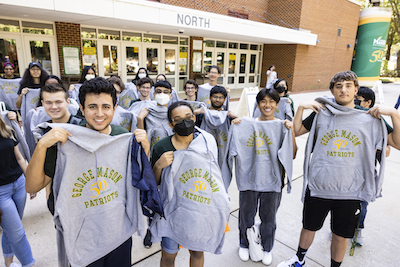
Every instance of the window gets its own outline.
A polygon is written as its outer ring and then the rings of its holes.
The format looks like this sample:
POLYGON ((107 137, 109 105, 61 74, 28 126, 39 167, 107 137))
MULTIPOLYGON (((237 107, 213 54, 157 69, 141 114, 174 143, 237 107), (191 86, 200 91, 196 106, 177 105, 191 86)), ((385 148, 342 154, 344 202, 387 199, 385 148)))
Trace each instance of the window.
POLYGON ((53 26, 52 24, 39 23, 35 22, 30 22, 22 21, 23 34, 24 33, 39 34, 50 35, 54 35, 53 26))
POLYGON ((163 43, 170 44, 178 44, 178 37, 171 36, 167 36, 163 35, 163 43))
POLYGON ((219 41, 216 42, 216 47, 222 48, 226 48, 227 46, 227 42, 219 41))
POLYGON ((338 28, 337 32, 337 36, 340 37, 341 35, 341 28, 338 28))
POLYGON ((98 32, 99 32, 98 37, 100 39, 116 40, 120 40, 120 33, 119 31, 109 30, 99 29, 98 32))
POLYGON ((126 32, 122 32, 122 40, 126 41, 141 42, 142 38, 141 35, 141 33, 126 32))
POLYGON ((238 43, 229 42, 229 48, 233 49, 237 49, 238 47, 238 43))
POLYGON ((0 31, 15 32, 20 32, 19 21, 8 20, 4 19, 0 19, 0 31))
POLYGON ((161 35, 148 34, 144 34, 143 38, 143 42, 152 43, 161 43, 161 35))
POLYGON ((252 44, 250 46, 250 50, 258 50, 258 45, 252 44))
POLYGON ((228 16, 240 18, 244 19, 248 19, 249 18, 249 14, 248 14, 241 12, 230 10, 228 10, 228 16))
POLYGON ((207 47, 215 47, 215 41, 213 40, 205 40, 204 42, 204 46, 207 47))
POLYGON ((96 38, 96 29, 92 28, 86 28, 82 27, 81 30, 81 37, 84 38, 96 38))

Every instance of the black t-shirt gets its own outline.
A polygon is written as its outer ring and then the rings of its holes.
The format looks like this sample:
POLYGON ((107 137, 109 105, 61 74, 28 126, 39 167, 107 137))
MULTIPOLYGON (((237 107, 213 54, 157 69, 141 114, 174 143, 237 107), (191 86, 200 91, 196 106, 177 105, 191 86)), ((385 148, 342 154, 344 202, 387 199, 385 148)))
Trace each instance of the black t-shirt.
POLYGON ((130 106, 134 103, 141 101, 141 100, 139 97, 138 99, 132 100, 129 105, 130 106))
POLYGON ((21 94, 22 89, 26 87, 28 88, 35 89, 40 89, 42 85, 40 84, 33 84, 26 86, 22 87, 22 85, 20 86, 18 91, 17 94, 21 94))
POLYGON ((5 185, 11 183, 15 181, 20 177, 23 172, 19 165, 15 156, 14 148, 18 143, 14 135, 15 140, 8 138, 4 138, 0 135, 0 186, 5 185))
POLYGON ((154 167, 154 165, 157 161, 162 155, 164 153, 170 151, 176 151, 175 147, 173 146, 171 138, 172 138, 172 135, 162 139, 155 144, 153 148, 151 159, 151 166, 154 167))
MULTIPOLYGON (((312 124, 316 114, 315 112, 312 112, 307 118, 302 121, 302 125, 309 131, 311 130, 312 124)), ((385 123, 387 128, 388 134, 392 133, 393 132, 393 128, 384 120, 385 123)), ((358 105, 355 105, 354 109, 358 109, 367 111, 368 109, 358 105)))

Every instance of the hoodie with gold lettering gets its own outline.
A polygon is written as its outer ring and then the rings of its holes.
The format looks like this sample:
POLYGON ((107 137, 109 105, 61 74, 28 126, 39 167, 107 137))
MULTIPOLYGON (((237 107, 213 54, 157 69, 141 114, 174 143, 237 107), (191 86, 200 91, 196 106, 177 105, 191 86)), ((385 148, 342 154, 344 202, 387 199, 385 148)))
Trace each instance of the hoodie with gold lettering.
POLYGON ((160 194, 163 205, 165 218, 157 214, 156 215, 150 227, 153 242, 159 242, 162 237, 168 237, 172 239, 183 247, 195 251, 205 251, 217 254, 221 254, 221 250, 224 240, 224 231, 229 218, 230 210, 230 201, 222 180, 220 169, 217 160, 217 149, 214 137, 208 133, 196 127, 198 135, 190 144, 187 149, 174 151, 174 155, 173 164, 163 169, 160 187, 160 194))
POLYGON ((287 129, 282 120, 261 121, 247 117, 243 117, 241 123, 232 125, 229 133, 225 157, 222 168, 222 172, 226 189, 231 183, 233 168, 233 160, 235 163, 235 174, 237 186, 239 191, 244 191, 249 190, 261 192, 282 192, 285 172, 288 178, 288 186, 287 190, 290 194, 291 189, 293 154, 292 134, 291 130, 287 129))
POLYGON ((347 199, 362 200, 368 202, 372 201, 381 196, 383 178, 385 163, 385 153, 381 153, 379 175, 375 167, 376 151, 387 147, 387 129, 383 119, 378 119, 365 112, 367 111, 342 106, 336 103, 333 98, 321 97, 315 100, 326 105, 326 109, 318 112, 313 121, 308 138, 305 151, 304 170, 303 200, 307 186, 312 196, 329 199, 347 199))
POLYGON ((59 266, 67 266, 68 261, 72 267, 82 267, 90 264, 106 255, 121 245, 137 231, 142 234, 145 228, 145 223, 140 202, 140 191, 132 186, 131 154, 133 138, 132 133, 125 133, 114 136, 103 134, 85 127, 68 124, 49 124, 45 123, 38 126, 35 131, 40 133, 40 129, 49 127, 59 127, 65 129, 71 133, 65 144, 57 143, 58 150, 55 174, 53 180, 55 207, 54 221, 57 229, 57 241, 59 260, 59 266))

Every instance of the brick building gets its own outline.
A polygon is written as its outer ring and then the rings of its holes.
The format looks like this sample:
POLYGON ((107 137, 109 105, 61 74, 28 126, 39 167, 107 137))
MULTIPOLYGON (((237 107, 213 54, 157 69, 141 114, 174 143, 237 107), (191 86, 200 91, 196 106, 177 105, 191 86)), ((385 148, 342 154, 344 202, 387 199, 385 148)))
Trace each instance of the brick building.
POLYGON ((207 82, 206 70, 209 65, 219 65, 223 72, 218 82, 233 89, 258 86, 264 88, 266 81, 266 69, 274 63, 279 77, 288 80, 290 90, 299 91, 327 88, 330 79, 337 71, 350 69, 360 10, 360 4, 354 0, 321 1, 313 0, 255 0, 249 1, 229 0, 164 0, 156 1, 134 0, 105 0, 69 1, 55 0, 33 1, 24 0, 14 1, 0 0, 0 52, 17 65, 17 72, 22 74, 30 61, 40 61, 47 71, 68 80, 77 79, 83 66, 90 65, 95 67, 99 76, 120 75, 125 82, 134 79, 139 67, 147 67, 152 78, 161 73, 166 75, 173 86, 181 92, 184 81, 192 77, 200 83, 207 82))

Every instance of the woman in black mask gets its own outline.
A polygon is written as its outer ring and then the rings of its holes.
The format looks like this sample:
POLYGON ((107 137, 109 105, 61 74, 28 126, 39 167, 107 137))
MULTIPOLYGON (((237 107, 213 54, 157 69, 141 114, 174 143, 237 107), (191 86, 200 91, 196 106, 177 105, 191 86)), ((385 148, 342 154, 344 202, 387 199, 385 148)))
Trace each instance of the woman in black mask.
POLYGON ((286 80, 282 79, 278 79, 278 81, 277 79, 273 85, 273 88, 278 92, 280 97, 285 97, 288 99, 288 103, 290 103, 291 109, 294 117, 294 105, 293 100, 289 97, 288 90, 288 85, 286 80))

